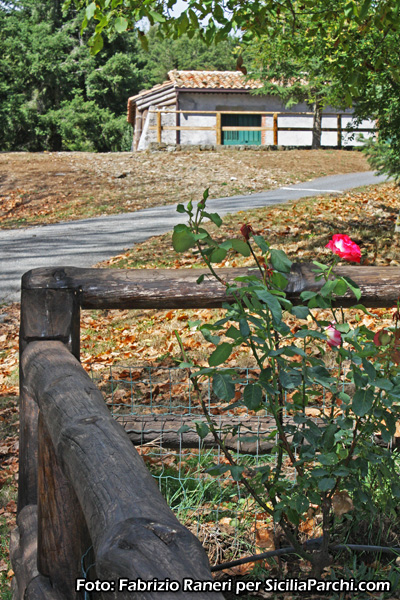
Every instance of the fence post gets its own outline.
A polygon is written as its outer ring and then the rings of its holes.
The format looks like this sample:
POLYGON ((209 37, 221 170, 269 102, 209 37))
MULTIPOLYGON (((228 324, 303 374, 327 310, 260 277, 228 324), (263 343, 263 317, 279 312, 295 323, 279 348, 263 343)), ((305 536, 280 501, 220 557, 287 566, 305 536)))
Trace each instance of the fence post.
POLYGON ((218 112, 216 114, 216 145, 220 145, 222 144, 222 140, 221 121, 221 114, 222 113, 218 112))
POLYGON ((38 569, 41 574, 49 578, 54 589, 64 594, 66 598, 75 598, 75 579, 83 576, 81 568, 81 557, 92 546, 84 516, 74 490, 65 477, 57 461, 52 440, 40 412, 39 416, 38 485, 38 569))
POLYGON ((278 145, 278 113, 274 113, 273 118, 273 145, 276 146, 278 145))
MULTIPOLYGON (((58 340, 63 342, 74 356, 79 359, 80 333, 80 309, 77 294, 74 290, 30 289, 24 288, 24 278, 23 278, 21 298, 21 319, 19 339, 20 353, 20 360, 24 350, 31 341, 44 340, 58 340)), ((20 426, 18 512, 27 505, 37 503, 38 425, 38 408, 25 385, 23 375, 20 369, 20 426)))
POLYGON ((162 139, 162 128, 161 124, 162 114, 160 111, 157 111, 156 116, 157 114, 157 142, 160 143, 161 143, 162 139))
POLYGON ((341 149, 342 147, 342 118, 341 114, 338 114, 337 117, 337 145, 338 149, 341 149))

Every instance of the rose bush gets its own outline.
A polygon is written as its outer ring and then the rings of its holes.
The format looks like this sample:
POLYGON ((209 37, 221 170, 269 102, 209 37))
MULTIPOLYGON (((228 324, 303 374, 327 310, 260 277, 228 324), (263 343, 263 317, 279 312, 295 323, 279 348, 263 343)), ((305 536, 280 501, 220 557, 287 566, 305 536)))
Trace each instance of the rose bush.
MULTIPOLYGON (((369 312, 359 303, 361 292, 350 278, 335 276, 334 269, 340 257, 358 263, 362 251, 348 236, 334 236, 328 246, 335 255, 331 265, 314 262, 315 278, 320 282, 318 291, 303 291, 300 305, 294 305, 288 298, 285 291, 291 276, 292 264, 284 252, 273 248, 247 224, 241 228, 242 237, 218 243, 203 225, 208 218, 219 227, 222 222, 218 214, 206 212, 206 191, 200 205, 178 205, 177 212, 188 215, 188 223, 175 226, 172 243, 177 251, 195 250, 207 265, 211 273, 225 288, 233 303, 224 305, 226 315, 215 323, 198 324, 205 339, 216 347, 208 358, 209 366, 192 370, 192 379, 207 421, 197 425, 200 438, 211 432, 225 459, 224 463, 213 467, 211 472, 217 475, 228 471, 283 530, 288 542, 296 548, 297 553, 311 563, 313 574, 319 576, 332 559, 330 549, 333 539, 339 540, 336 525, 340 516, 342 536, 347 532, 342 512, 334 513, 338 498, 348 498, 348 509, 376 511, 375 495, 383 479, 392 481, 384 501, 397 504, 400 493, 394 458, 388 447, 375 444, 376 437, 389 444, 395 431, 400 412, 400 376, 395 357, 399 353, 397 319, 390 335, 378 335, 363 325, 351 329, 341 308, 335 308, 335 298, 349 291, 354 295, 357 309, 369 312), (225 447, 224 438, 229 434, 244 437, 235 424, 220 435, 201 395, 199 383, 204 378, 210 379, 214 395, 231 411, 245 407, 250 413, 271 415, 274 425, 264 436, 273 441, 276 463, 272 466, 268 460, 254 468, 244 464, 225 447), (224 260, 228 253, 237 253, 254 259, 254 269, 232 281, 223 280, 214 265, 224 260), (301 525, 311 509, 321 515, 321 538, 318 551, 306 551, 302 543, 301 525), (257 368, 244 383, 234 369, 227 369, 224 364, 234 350, 243 346, 250 350, 257 368), (298 319, 296 328, 287 326, 287 317, 298 319), (327 360, 334 353, 334 369, 328 369, 327 360), (317 421, 309 407, 320 408, 317 421)), ((197 284, 207 285, 207 279, 201 274, 197 284)), ((187 357, 181 366, 195 368, 187 357)), ((245 440, 257 433, 246 432, 245 440)))

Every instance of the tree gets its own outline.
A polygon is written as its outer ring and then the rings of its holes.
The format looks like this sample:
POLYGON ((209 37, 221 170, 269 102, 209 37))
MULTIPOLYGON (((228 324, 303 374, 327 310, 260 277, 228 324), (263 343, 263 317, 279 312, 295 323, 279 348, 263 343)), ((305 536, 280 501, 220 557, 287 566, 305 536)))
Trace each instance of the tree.
POLYGON ((197 34, 191 38, 185 34, 176 39, 161 37, 158 26, 153 26, 147 34, 147 50, 142 49, 139 55, 143 65, 141 74, 145 88, 149 88, 167 79, 168 72, 173 69, 184 70, 228 70, 235 69, 234 51, 238 41, 230 37, 216 45, 207 45, 197 34))
POLYGON ((108 40, 103 53, 97 57, 91 56, 86 43, 89 34, 80 32, 81 15, 73 11, 63 17, 60 3, 49 0, 38 3, 28 0, 15 0, 15 3, 0 3, 0 116, 2 123, 0 130, 0 149, 5 150, 78 150, 89 149, 102 151, 124 149, 129 149, 125 133, 131 130, 126 122, 126 101, 128 96, 138 91, 142 86, 137 40, 128 33, 108 40), (70 136, 65 115, 79 123, 79 136, 70 136))
POLYGON ((321 144, 321 131, 322 111, 327 105, 342 108, 347 105, 342 84, 331 72, 331 55, 327 53, 325 36, 316 36, 313 45, 304 44, 304 31, 312 26, 312 17, 308 12, 304 14, 300 9, 301 2, 294 0, 292 5, 298 14, 295 24, 291 23, 291 32, 289 36, 285 27, 278 28, 274 25, 269 25, 262 36, 246 46, 244 51, 246 71, 250 77, 260 79, 263 83, 263 87, 255 90, 255 94, 270 94, 279 96, 288 107, 299 102, 307 102, 314 112, 313 127, 312 148, 319 148, 321 144))

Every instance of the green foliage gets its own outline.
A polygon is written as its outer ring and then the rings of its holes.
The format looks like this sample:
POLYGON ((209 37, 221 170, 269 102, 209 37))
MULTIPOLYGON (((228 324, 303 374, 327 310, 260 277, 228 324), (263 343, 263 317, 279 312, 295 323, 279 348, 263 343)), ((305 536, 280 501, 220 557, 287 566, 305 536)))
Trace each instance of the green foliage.
POLYGON ((170 70, 234 70, 236 62, 234 55, 234 49, 237 44, 232 37, 216 45, 208 45, 200 39, 199 35, 190 38, 185 34, 176 39, 162 37, 159 26, 150 28, 147 35, 148 41, 148 49, 139 51, 139 56, 144 65, 141 74, 145 88, 149 88, 167 79, 167 75, 170 70))
POLYGON ((282 251, 276 251, 254 234, 250 225, 242 226, 243 240, 255 260, 257 275, 241 276, 230 282, 224 281, 212 263, 216 252, 240 252, 241 248, 232 240, 217 242, 207 232, 203 223, 207 218, 206 199, 197 204, 179 205, 179 212, 188 215, 188 225, 175 226, 173 242, 176 249, 187 248, 185 241, 191 234, 191 245, 206 263, 211 273, 233 299, 233 305, 226 305, 226 315, 219 322, 199 326, 204 338, 216 346, 209 357, 209 367, 195 370, 192 379, 207 419, 207 429, 198 432, 202 436, 209 432, 219 439, 218 444, 228 463, 232 476, 243 484, 260 505, 283 529, 287 538, 301 556, 311 562, 316 577, 331 562, 330 554, 322 549, 311 554, 304 551, 299 525, 306 519, 309 506, 316 504, 321 514, 324 544, 327 549, 330 541, 346 534, 346 528, 341 520, 341 533, 336 528, 335 497, 339 493, 355 504, 355 511, 375 515, 382 499, 368 477, 373 469, 375 481, 385 482, 387 510, 394 510, 398 505, 399 487, 393 485, 397 479, 395 456, 389 448, 375 444, 378 436, 388 445, 395 433, 396 423, 400 416, 400 333, 396 323, 380 337, 363 325, 351 329, 342 312, 334 307, 336 296, 351 292, 359 301, 360 291, 351 279, 335 276, 334 270, 340 259, 341 247, 334 244, 331 264, 314 263, 319 290, 302 292, 299 306, 294 307, 285 292, 292 264, 282 251), (243 407, 253 411, 263 410, 273 417, 273 430, 259 435, 259 441, 275 439, 276 466, 273 472, 247 468, 224 446, 224 435, 238 435, 236 426, 228 427, 220 437, 207 406, 201 398, 198 382, 204 378, 211 378, 213 393, 224 403, 234 401, 228 408, 243 407), (249 348, 258 367, 244 383, 244 392, 240 398, 235 388, 239 377, 223 364, 240 345, 249 348), (307 409, 328 390, 331 397, 325 410, 321 410, 317 424, 307 409), (284 320, 288 313, 302 319, 292 331, 284 320), (327 354, 334 354, 335 366, 331 371, 326 366, 327 354), (324 308, 323 318, 310 308, 324 308))
POLYGON ((142 64, 138 58, 136 39, 126 34, 107 42, 101 55, 92 57, 86 44, 88 34, 80 35, 81 16, 72 11, 63 18, 55 3, 48 1, 38 4, 28 0, 19 0, 13 6, 0 4, 0 116, 2 123, 0 130, 0 150, 86 150, 95 151, 128 150, 131 135, 126 123, 126 108, 127 98, 137 92, 142 85, 140 70, 142 64))

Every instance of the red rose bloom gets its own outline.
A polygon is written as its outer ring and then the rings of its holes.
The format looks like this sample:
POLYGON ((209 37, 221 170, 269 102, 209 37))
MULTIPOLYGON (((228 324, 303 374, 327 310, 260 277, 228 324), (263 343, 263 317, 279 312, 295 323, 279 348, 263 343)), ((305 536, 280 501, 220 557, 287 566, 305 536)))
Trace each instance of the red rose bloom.
POLYGON ((353 262, 360 263, 361 255, 361 251, 359 246, 354 242, 350 238, 350 237, 344 234, 335 234, 329 242, 325 247, 330 249, 333 252, 342 258, 348 261, 353 262))

